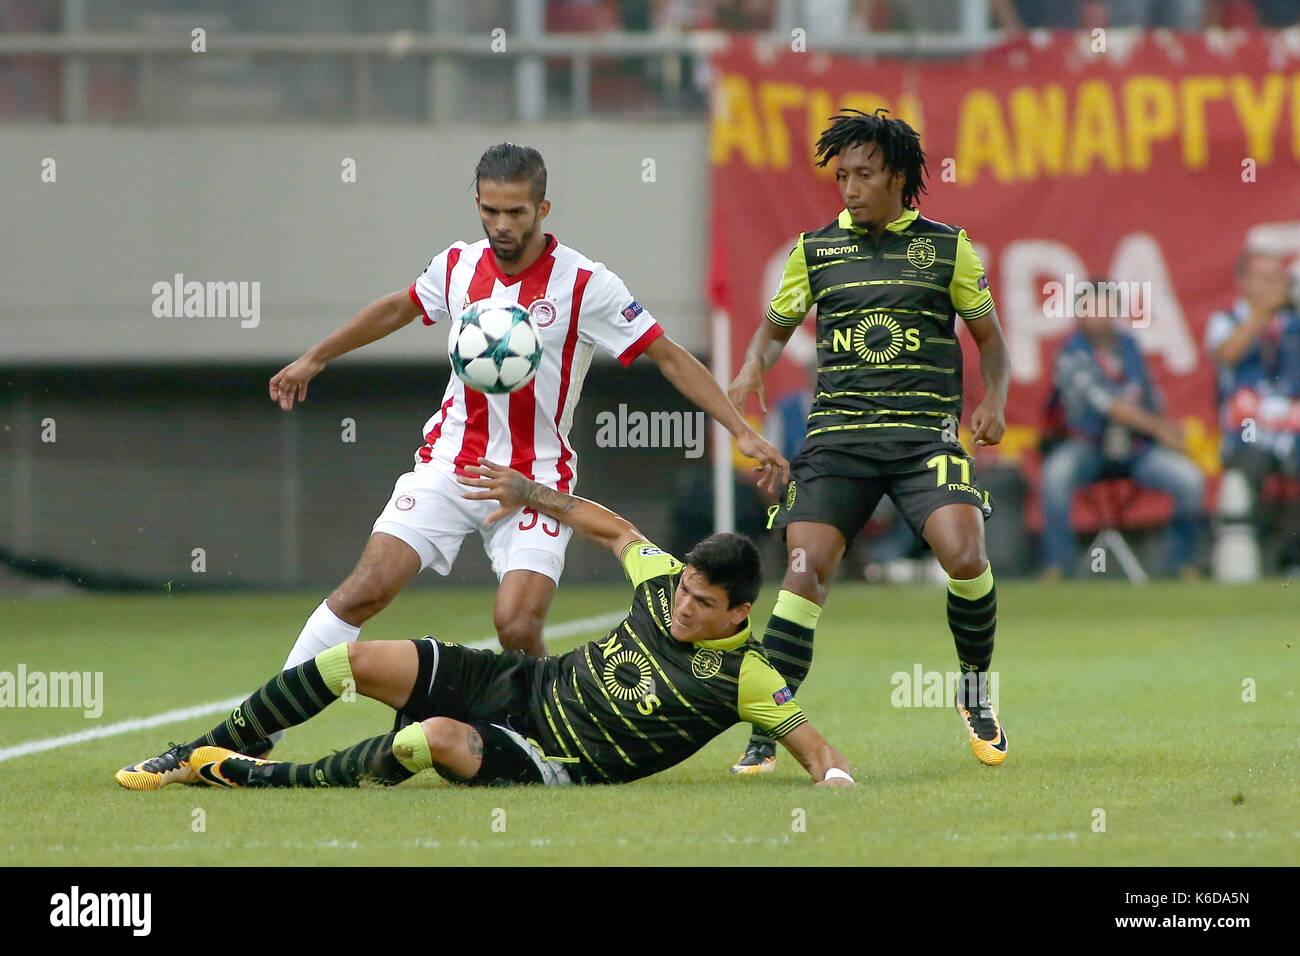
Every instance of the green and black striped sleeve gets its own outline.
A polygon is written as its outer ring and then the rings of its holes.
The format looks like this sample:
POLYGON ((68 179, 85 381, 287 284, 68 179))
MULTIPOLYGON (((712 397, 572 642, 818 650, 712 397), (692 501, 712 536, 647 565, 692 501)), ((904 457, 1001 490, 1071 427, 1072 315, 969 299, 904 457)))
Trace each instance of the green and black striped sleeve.
POLYGON ((783 327, 795 327, 801 324, 812 306, 812 295, 804 247, 804 234, 801 233, 787 260, 780 284, 769 305, 766 315, 768 321, 783 327))
POLYGON ((993 311, 994 303, 984 268, 966 232, 963 228, 959 234, 956 248, 954 273, 949 288, 954 309, 966 321, 973 321, 993 311))
POLYGON ((797 702, 786 681, 763 656, 754 651, 747 651, 743 659, 740 670, 737 702, 739 715, 742 721, 753 724, 769 737, 779 739, 806 722, 807 718, 797 702))
POLYGON ((648 540, 639 540, 631 543, 625 547, 621 555, 621 560, 628 578, 633 586, 638 586, 644 582, 656 577, 675 574, 684 567, 681 561, 660 549, 648 540))

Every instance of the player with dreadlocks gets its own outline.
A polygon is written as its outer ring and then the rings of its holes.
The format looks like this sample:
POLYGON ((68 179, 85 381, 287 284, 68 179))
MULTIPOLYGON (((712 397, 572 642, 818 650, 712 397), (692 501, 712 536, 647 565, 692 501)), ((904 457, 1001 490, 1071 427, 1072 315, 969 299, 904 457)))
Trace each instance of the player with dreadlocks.
MULTIPOLYGON (((987 695, 996 619, 996 594, 982 526, 992 509, 957 435, 962 406, 962 354, 954 324, 959 315, 979 350, 985 396, 969 419, 974 443, 991 446, 1002 439, 1009 368, 1005 344, 983 267, 964 229, 922 217, 916 208, 927 172, 919 137, 909 125, 879 109, 872 113, 842 110, 817 140, 818 166, 833 164, 844 208, 830 225, 801 235, 789 257, 779 286, 728 393, 739 409, 753 393, 766 409, 763 377, 814 304, 819 374, 805 442, 792 465, 792 478, 783 501, 770 510, 769 528, 779 520, 789 555, 785 577, 762 641, 768 657, 796 691, 809 672, 816 624, 844 550, 886 494, 913 531, 930 546, 948 576, 947 614, 963 676, 954 702, 979 761, 994 766, 1006 760, 1007 740, 987 695)), ((775 769, 775 743, 757 729, 733 773, 761 773, 775 769)))

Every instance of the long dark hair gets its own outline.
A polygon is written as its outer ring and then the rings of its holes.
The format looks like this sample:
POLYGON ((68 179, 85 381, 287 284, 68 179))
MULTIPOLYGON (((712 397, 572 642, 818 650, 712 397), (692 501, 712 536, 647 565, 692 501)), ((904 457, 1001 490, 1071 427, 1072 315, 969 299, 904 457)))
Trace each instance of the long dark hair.
POLYGON ((887 117, 888 110, 880 108, 869 114, 857 109, 846 108, 830 119, 832 124, 821 133, 816 145, 819 166, 825 166, 842 151, 866 143, 874 143, 880 151, 884 167, 891 172, 901 173, 904 178, 902 201, 905 208, 914 209, 921 193, 927 192, 923 179, 928 173, 925 156, 917 132, 901 119, 887 117))

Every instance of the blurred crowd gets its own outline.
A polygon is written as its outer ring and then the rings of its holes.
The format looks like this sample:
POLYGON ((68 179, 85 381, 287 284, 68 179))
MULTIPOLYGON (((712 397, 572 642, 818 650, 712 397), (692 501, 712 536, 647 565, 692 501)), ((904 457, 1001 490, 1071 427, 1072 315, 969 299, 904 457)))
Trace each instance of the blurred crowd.
MULTIPOLYGON (((545 28, 551 31, 672 31, 717 30, 733 32, 773 31, 795 26, 837 28, 842 33, 920 29, 953 32, 963 30, 968 0, 544 0, 545 28)), ((428 28, 431 5, 425 0, 388 0, 382 5, 348 0, 283 0, 274 4, 248 0, 98 0, 83 5, 86 29, 130 29, 137 18, 217 14, 241 32, 300 30, 310 23, 312 33, 428 28)), ((1032 28, 1089 28, 1097 26, 1197 29, 1216 27, 1289 27, 1300 23, 1300 5, 1293 0, 987 0, 990 27, 1014 30, 1032 28)), ((61 19, 70 7, 61 0, 0 0, 0 32, 53 32, 66 28, 61 19)), ((472 18, 481 24, 508 25, 515 23, 516 0, 477 0, 472 18)))
MULTIPOLYGON (((72 120, 169 122, 249 120, 337 121, 351 119, 412 122, 463 117, 442 115, 428 94, 428 63, 418 58, 369 57, 364 63, 365 81, 357 80, 357 62, 349 56, 244 57, 221 66, 165 58, 89 57, 86 64, 83 114, 70 117, 62 85, 69 80, 58 57, 0 57, 0 118, 43 121, 72 120)), ((1300 21, 1298 0, 988 0, 977 4, 972 0, 546 0, 541 7, 541 29, 553 33, 688 33, 696 31, 767 32, 782 36, 801 28, 809 45, 879 34, 920 31, 961 35, 967 31, 1130 27, 1192 29, 1212 27, 1289 27, 1300 21)), ((0 33, 110 32, 187 33, 197 23, 211 30, 244 33, 359 33, 444 30, 480 35, 498 27, 518 29, 519 0, 477 0, 471 5, 432 0, 386 0, 382 5, 354 0, 119 0, 0 0, 0 33)), ((578 100, 572 88, 573 63, 562 56, 546 61, 546 115, 560 117, 588 108, 597 114, 655 115, 703 112, 707 101, 708 71, 698 56, 623 57, 594 57, 588 96, 578 100)), ((494 65, 474 60, 451 61, 465 84, 480 91, 475 116, 505 119, 511 115, 515 93, 494 65)))
MULTIPOLYGON (((548 29, 621 29, 629 31, 714 29, 739 32, 785 30, 801 25, 813 33, 837 37, 875 31, 922 30, 953 32, 963 29, 965 0, 555 0, 547 4, 548 29)), ((1300 5, 1293 0, 989 0, 990 27, 1012 30, 1046 28, 1140 27, 1196 30, 1214 27, 1289 27, 1300 23, 1300 5)))
POLYGON ((1042 454, 1043 559, 1047 574, 1062 577, 1078 567, 1072 518, 1075 492, 1101 482, 1124 483, 1104 492, 1104 521, 1115 533, 1125 522, 1125 510, 1144 488, 1165 494, 1171 506, 1162 572, 1195 575, 1206 565, 1200 539, 1208 517, 1212 532, 1207 565, 1219 579, 1243 579, 1300 568, 1300 542, 1296 526, 1300 511, 1300 286, 1288 272, 1285 254, 1269 249, 1246 248, 1235 266, 1237 297, 1229 307, 1214 312, 1205 328, 1204 353, 1215 369, 1222 476, 1213 490, 1193 458, 1186 427, 1166 408, 1135 338, 1123 319, 1097 307, 1106 279, 1092 280, 1075 301, 1077 327, 1057 352, 1042 454))

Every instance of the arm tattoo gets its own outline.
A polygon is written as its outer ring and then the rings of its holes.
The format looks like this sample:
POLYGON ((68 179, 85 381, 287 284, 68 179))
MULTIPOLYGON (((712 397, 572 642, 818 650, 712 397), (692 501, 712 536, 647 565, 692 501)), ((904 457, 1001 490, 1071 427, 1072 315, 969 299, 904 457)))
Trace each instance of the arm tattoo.
POLYGON ((512 490, 516 491, 526 503, 556 515, 568 514, 579 503, 577 498, 554 490, 527 479, 511 476, 512 490))

